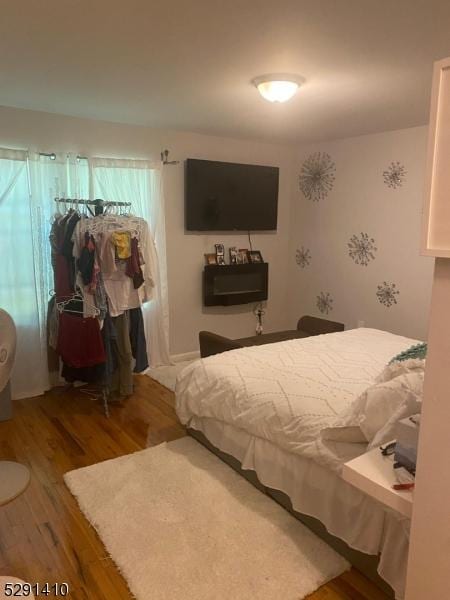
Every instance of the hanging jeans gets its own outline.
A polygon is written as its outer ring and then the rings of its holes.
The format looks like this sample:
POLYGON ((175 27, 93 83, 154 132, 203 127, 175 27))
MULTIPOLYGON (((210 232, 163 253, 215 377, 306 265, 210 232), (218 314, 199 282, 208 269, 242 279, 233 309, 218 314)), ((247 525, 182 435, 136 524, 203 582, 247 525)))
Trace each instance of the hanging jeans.
POLYGON ((142 311, 140 307, 129 310, 130 338, 132 353, 135 362, 134 373, 140 373, 146 370, 149 366, 147 354, 146 341, 142 311))
POLYGON ((133 387, 132 364, 133 361, 129 330, 129 316, 127 311, 122 314, 112 319, 116 334, 116 343, 118 367, 112 375, 111 382, 111 391, 116 392, 123 396, 130 396, 133 392, 133 387))

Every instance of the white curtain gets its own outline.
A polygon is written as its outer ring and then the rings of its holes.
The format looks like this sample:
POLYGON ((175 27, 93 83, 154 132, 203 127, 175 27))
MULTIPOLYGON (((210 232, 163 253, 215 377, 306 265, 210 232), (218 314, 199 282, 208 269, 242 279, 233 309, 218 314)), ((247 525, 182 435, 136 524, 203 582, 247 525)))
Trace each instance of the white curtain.
POLYGON ((152 367, 170 364, 169 345, 169 321, 165 230, 164 195, 163 196, 161 164, 150 161, 94 158, 90 160, 92 170, 92 181, 94 197, 99 197, 105 200, 130 202, 133 213, 145 219, 148 223, 155 242, 158 259, 159 271, 152 275, 156 285, 153 300, 143 306, 143 312, 149 362, 152 367))
POLYGON ((88 194, 88 163, 69 156, 30 155, 24 151, 0 149, 0 252, 4 259, 0 287, 0 307, 6 309, 14 319, 18 333, 17 354, 12 376, 12 392, 14 399, 39 395, 49 388, 52 381, 49 376, 47 357, 46 316, 50 290, 54 287, 50 256, 49 235, 52 217, 56 210, 55 196, 77 197, 88 194))
MULTIPOLYGON (((48 372, 46 357, 47 344, 46 320, 48 303, 54 287, 49 236, 54 215, 60 211, 64 212, 68 207, 55 202, 55 197, 72 198, 87 198, 89 190, 89 173, 87 159, 80 159, 73 155, 54 155, 32 154, 29 160, 29 178, 31 193, 31 212, 32 238, 36 297, 38 309, 41 346, 41 355, 46 358, 42 367, 48 372)), ((50 377, 46 382, 46 386, 40 390, 36 389, 36 394, 44 391, 59 382, 59 373, 50 373, 50 377)))
POLYGON ((160 165, 145 161, 94 159, 90 166, 87 160, 70 155, 42 155, 0 148, 0 256, 4 257, 0 286, 0 306, 11 314, 16 324, 18 335, 17 353, 12 378, 12 391, 14 399, 40 395, 57 381, 58 374, 48 374, 46 320, 49 292, 54 288, 49 238, 53 216, 59 209, 66 210, 67 206, 60 206, 54 201, 54 197, 77 198, 101 197, 105 199, 131 202, 134 213, 146 219, 154 237, 158 255, 159 273, 154 274, 156 289, 154 300, 144 306, 144 321, 146 328, 149 358, 152 366, 170 364, 168 345, 168 316, 164 210, 160 165))
POLYGON ((39 394, 48 387, 48 381, 45 356, 41 342, 40 329, 41 322, 35 283, 34 248, 32 239, 31 206, 26 152, 0 149, 0 254, 3 258, 2 271, 0 286, 0 306, 10 313, 16 325, 18 340, 15 365, 12 376, 12 393, 14 398, 21 398, 39 394))

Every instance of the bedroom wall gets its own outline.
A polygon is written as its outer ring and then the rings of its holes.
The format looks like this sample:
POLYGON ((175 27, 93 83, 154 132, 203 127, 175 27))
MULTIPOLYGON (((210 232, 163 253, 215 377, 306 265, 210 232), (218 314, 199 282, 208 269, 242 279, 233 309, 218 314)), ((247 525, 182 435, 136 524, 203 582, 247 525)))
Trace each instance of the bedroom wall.
POLYGON ((280 166, 279 220, 277 232, 252 235, 253 248, 261 250, 264 259, 270 263, 270 285, 265 326, 267 331, 282 329, 291 325, 286 311, 291 173, 292 148, 263 143, 201 135, 194 133, 158 130, 142 127, 70 117, 40 112, 0 107, 0 146, 23 148, 47 152, 74 152, 82 155, 158 159, 160 151, 166 148, 170 149, 170 158, 181 161, 179 165, 165 167, 166 228, 170 322, 170 350, 173 355, 198 350, 198 330, 209 329, 221 334, 238 337, 253 335, 255 323, 251 305, 223 308, 203 308, 201 294, 201 277, 204 261, 203 253, 214 251, 214 243, 222 242, 227 246, 249 247, 247 235, 202 234, 184 233, 184 173, 183 160, 189 157, 280 166))
POLYGON ((383 329, 414 338, 425 339, 427 331, 433 269, 433 260, 419 255, 419 246, 427 135, 427 127, 414 128, 299 147, 296 152, 293 181, 291 237, 289 256, 290 299, 289 306, 291 321, 299 315, 307 313, 344 322, 347 328, 355 328, 361 320, 366 326, 383 329), (324 173, 319 178, 323 195, 317 199, 314 186, 314 177, 317 173, 317 163, 323 161, 324 173), (400 180, 388 178, 400 166, 400 180), (300 190, 300 174, 303 192, 300 190))

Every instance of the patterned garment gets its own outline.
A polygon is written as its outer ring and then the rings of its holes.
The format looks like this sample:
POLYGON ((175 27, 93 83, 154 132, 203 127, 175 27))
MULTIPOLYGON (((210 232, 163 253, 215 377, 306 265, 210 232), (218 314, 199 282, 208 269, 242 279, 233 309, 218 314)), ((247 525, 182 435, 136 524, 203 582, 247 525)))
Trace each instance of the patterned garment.
POLYGON ((393 364, 395 362, 404 361, 410 359, 416 359, 425 360, 427 353, 427 343, 420 343, 410 347, 406 350, 393 357, 389 363, 389 364, 393 364))

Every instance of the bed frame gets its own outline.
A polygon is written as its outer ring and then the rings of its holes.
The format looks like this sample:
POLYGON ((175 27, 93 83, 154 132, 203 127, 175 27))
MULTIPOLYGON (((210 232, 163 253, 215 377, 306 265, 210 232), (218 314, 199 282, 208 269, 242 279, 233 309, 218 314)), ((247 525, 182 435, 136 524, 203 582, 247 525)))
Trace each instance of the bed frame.
POLYGON ((377 556, 369 555, 350 548, 344 541, 330 534, 319 520, 310 516, 295 511, 288 496, 280 491, 263 485, 259 480, 255 471, 242 469, 241 464, 236 458, 220 450, 211 443, 202 432, 188 428, 187 433, 194 438, 236 471, 262 492, 268 495, 305 525, 353 565, 358 570, 377 585, 388 597, 394 599, 395 595, 391 587, 376 573, 379 560, 377 556))

